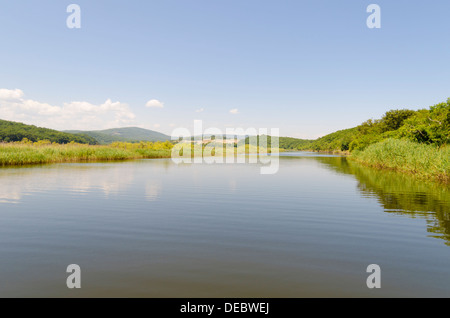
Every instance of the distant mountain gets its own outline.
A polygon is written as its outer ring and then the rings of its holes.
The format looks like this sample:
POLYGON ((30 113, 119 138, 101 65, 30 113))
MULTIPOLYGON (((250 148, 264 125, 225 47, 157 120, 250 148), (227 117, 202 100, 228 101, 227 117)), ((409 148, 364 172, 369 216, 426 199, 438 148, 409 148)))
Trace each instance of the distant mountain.
POLYGON ((89 136, 96 139, 100 144, 109 144, 116 141, 128 142, 149 141, 155 142, 156 141, 162 141, 171 140, 171 137, 167 135, 151 130, 135 127, 129 127, 125 128, 117 128, 102 130, 86 131, 74 130, 66 131, 64 132, 75 134, 80 134, 89 136))
POLYGON ((0 120, 0 142, 10 142, 21 141, 25 138, 34 142, 41 140, 48 140, 52 142, 63 144, 68 143, 72 141, 85 144, 98 144, 98 142, 93 138, 89 136, 81 134, 73 134, 45 128, 37 127, 33 125, 28 125, 21 123, 3 120, 0 120))

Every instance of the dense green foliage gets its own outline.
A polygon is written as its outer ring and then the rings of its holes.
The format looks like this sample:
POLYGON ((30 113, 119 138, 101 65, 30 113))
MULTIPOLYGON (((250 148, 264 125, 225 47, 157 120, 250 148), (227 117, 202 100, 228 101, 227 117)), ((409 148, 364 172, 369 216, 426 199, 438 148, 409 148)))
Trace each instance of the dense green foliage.
POLYGON ((87 135, 97 140, 101 144, 110 144, 114 142, 130 142, 149 141, 153 142, 170 140, 172 138, 170 136, 154 131, 146 129, 135 127, 128 127, 124 128, 118 128, 102 130, 94 131, 78 131, 80 130, 66 131, 67 132, 77 134, 82 134, 87 135))
POLYGON ((32 125, 27 125, 20 123, 2 120, 0 120, 0 142, 14 142, 21 141, 26 138, 31 141, 48 140, 52 142, 63 144, 74 142, 85 144, 97 144, 97 141, 93 138, 89 136, 81 134, 71 134, 50 129, 37 127, 32 125))
MULTIPOLYGON (((289 137, 279 137, 279 147, 277 148, 288 150, 300 150, 307 149, 311 144, 314 140, 300 139, 289 137)), ((272 143, 272 137, 263 135, 264 136, 256 136, 256 142, 255 146, 260 144, 260 138, 264 138, 261 141, 262 145, 267 143, 267 147, 270 148, 272 143)), ((251 137, 247 137, 245 140, 245 144, 253 144, 252 140, 254 140, 255 136, 251 137)))
POLYGON ((372 144, 388 138, 404 139, 420 143, 429 144, 434 144, 439 146, 450 143, 450 98, 446 103, 442 103, 432 106, 428 109, 422 109, 417 111, 405 110, 393 110, 388 112, 379 120, 369 120, 358 126, 358 133, 349 146, 349 150, 361 150, 372 144))
POLYGON ((349 146, 357 132, 357 128, 349 128, 351 129, 340 130, 317 139, 306 148, 317 151, 344 151, 349 150, 349 146))
POLYGON ((279 148, 285 149, 288 150, 297 150, 304 149, 311 145, 311 143, 314 141, 305 139, 300 139, 288 137, 280 137, 279 140, 279 148))
POLYGON ((450 182, 450 98, 446 103, 442 103, 432 106, 428 109, 421 109, 416 111, 404 109, 387 111, 380 120, 369 120, 354 128, 339 131, 325 136, 314 141, 308 148, 318 151, 343 151, 352 153, 352 159, 373 167, 386 168, 412 174, 420 178, 438 180, 445 182, 450 182))
POLYGON ((309 149, 319 151, 345 151, 362 150, 373 144, 380 142, 389 138, 402 139, 425 144, 433 144, 439 146, 450 143, 450 97, 446 102, 432 106, 428 109, 423 109, 415 111, 406 109, 395 110, 391 110, 385 113, 381 119, 375 120, 370 119, 356 127, 335 132, 313 141, 310 145, 306 145, 303 149, 309 149))

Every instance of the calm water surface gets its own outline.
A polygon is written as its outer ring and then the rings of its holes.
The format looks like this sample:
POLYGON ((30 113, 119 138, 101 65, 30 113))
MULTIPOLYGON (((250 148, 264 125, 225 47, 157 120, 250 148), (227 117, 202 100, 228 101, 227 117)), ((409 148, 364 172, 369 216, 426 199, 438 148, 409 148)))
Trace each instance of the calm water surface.
POLYGON ((260 166, 247 164, 219 165, 175 165, 168 159, 106 163, 60 164, 30 167, 0 168, 0 297, 77 297, 306 297, 450 297, 450 190, 447 186, 417 181, 401 174, 369 169, 348 161, 344 158, 306 153, 287 153, 280 160, 280 171, 274 175, 260 175, 260 166), (66 287, 66 266, 73 263, 82 266, 82 289, 70 290, 66 287), (382 289, 371 290, 366 287, 367 266, 374 263, 381 266, 382 289))

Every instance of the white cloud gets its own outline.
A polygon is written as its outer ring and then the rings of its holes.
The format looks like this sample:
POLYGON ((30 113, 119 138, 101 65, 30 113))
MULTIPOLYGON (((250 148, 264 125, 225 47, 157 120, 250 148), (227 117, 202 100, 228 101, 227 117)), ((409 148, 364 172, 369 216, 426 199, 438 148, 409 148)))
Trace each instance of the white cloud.
POLYGON ((18 89, 13 90, 7 89, 0 89, 0 100, 5 100, 18 99, 22 98, 24 94, 22 90, 18 89))
POLYGON ((154 124, 154 126, 153 124, 154 128, 158 128, 162 125, 158 124, 154 124))
POLYGON ((204 108, 200 108, 200 109, 195 110, 195 112, 199 113, 204 111, 204 108))
POLYGON ((146 185, 145 194, 145 196, 147 201, 156 201, 160 195, 161 189, 161 185, 159 181, 152 181, 146 185))
POLYGON ((164 107, 164 104, 158 100, 154 99, 150 99, 152 100, 149 100, 146 104, 147 107, 151 107, 162 108, 164 107))
POLYGON ((31 100, 18 100, 21 101, 15 104, 24 111, 27 112, 35 113, 39 115, 56 115, 61 112, 61 108, 59 107, 50 105, 46 103, 42 103, 37 101, 31 100))
POLYGON ((130 110, 127 104, 119 102, 114 102, 108 99, 103 103, 99 105, 94 104, 84 101, 76 101, 64 103, 60 106, 50 104, 23 98, 24 94, 21 90, 14 90, 0 89, 0 118, 2 119, 22 122, 39 126, 62 130, 75 129, 85 130, 92 129, 104 129, 133 124, 135 117, 134 113, 130 110))
POLYGON ((232 114, 238 114, 239 112, 237 108, 233 109, 232 108, 229 112, 232 114))

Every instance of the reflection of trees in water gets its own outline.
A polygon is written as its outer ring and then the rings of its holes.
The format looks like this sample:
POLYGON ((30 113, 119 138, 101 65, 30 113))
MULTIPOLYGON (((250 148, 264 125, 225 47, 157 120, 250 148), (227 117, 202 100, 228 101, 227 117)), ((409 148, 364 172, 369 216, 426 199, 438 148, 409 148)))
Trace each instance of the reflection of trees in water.
POLYGON ((447 245, 450 245, 450 187, 446 185, 437 183, 418 180, 411 176, 392 171, 380 170, 366 167, 347 159, 344 157, 330 157, 328 158, 316 158, 317 160, 338 172, 341 173, 354 175, 358 181, 358 188, 364 196, 376 197, 386 212, 417 218, 425 219, 427 224, 427 231, 434 237, 444 239, 447 245))

